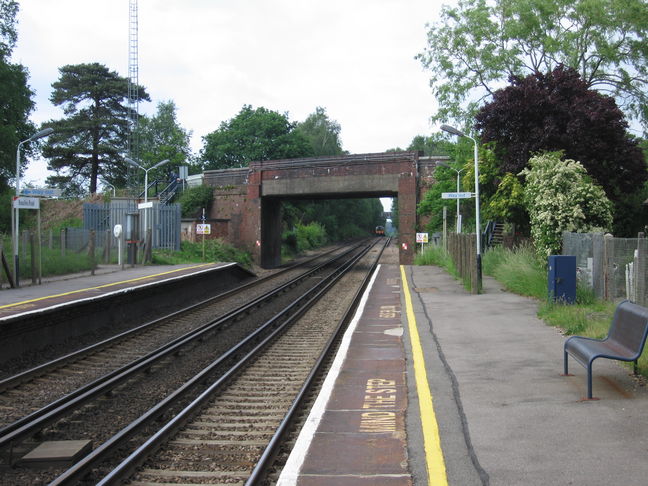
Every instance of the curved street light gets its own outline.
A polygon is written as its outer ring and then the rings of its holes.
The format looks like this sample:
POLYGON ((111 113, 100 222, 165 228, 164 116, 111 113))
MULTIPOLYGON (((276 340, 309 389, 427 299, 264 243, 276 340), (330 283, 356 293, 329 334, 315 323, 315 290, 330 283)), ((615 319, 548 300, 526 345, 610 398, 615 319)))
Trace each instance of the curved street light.
MULTIPOLYGON (((19 207, 13 207, 13 200, 12 202, 12 235, 14 258, 14 272, 15 286, 19 287, 19 207)), ((20 196, 20 152, 22 145, 28 142, 34 141, 54 133, 54 128, 46 128, 34 134, 26 140, 19 142, 16 153, 16 171, 15 200, 20 196)))
POLYGON ((478 155, 478 145, 476 139, 451 126, 443 124, 440 128, 444 131, 453 135, 467 138, 473 141, 474 145, 474 161, 475 183, 475 198, 476 220, 476 240, 477 266, 478 292, 480 291, 482 279, 481 254, 481 242, 480 219, 479 178, 478 155))
MULTIPOLYGON (((145 173, 144 196, 144 204, 148 203, 148 172, 161 166, 171 161, 166 159, 159 162, 153 166, 149 168, 145 168, 133 160, 127 157, 123 158, 127 163, 144 171, 145 173)), ((148 228, 147 225, 148 222, 147 219, 148 208, 145 208, 144 215, 144 229, 145 235, 148 228)))

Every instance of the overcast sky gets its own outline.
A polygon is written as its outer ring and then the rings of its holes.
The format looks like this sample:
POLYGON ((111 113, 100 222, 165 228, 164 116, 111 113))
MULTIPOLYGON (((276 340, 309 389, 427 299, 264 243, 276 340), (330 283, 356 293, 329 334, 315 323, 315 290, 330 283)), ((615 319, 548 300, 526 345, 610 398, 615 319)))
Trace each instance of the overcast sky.
MULTIPOLYGON (((139 81, 151 96, 153 102, 141 104, 140 113, 153 114, 159 101, 173 100, 177 105, 179 124, 193 132, 192 147, 195 153, 202 147, 202 137, 236 115, 245 104, 288 113, 290 121, 302 121, 319 106, 326 108, 329 116, 341 124, 343 148, 353 153, 381 152, 397 146, 405 148, 414 136, 431 134, 429 119, 436 106, 428 83, 429 77, 415 57, 426 45, 426 23, 436 20, 442 0, 139 0, 139 81)), ((18 29, 19 37, 13 60, 29 68, 31 88, 35 91, 36 109, 31 118, 37 124, 62 117, 62 112, 50 103, 51 84, 58 79, 58 68, 67 64, 98 62, 128 77, 129 0, 22 0, 20 4, 18 29)), ((41 184, 47 175, 44 162, 31 160, 25 180, 41 184)))

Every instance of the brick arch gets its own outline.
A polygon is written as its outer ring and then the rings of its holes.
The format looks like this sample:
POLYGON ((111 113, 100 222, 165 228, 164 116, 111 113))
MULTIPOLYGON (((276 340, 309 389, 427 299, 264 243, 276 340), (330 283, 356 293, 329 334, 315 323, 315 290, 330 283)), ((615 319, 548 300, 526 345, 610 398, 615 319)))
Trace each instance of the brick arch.
POLYGON ((419 198, 419 191, 433 182, 434 163, 437 159, 420 158, 418 152, 382 153, 252 162, 248 169, 236 169, 221 171, 205 171, 204 183, 214 186, 215 202, 210 215, 215 220, 228 220, 227 240, 251 252, 255 261, 263 267, 270 268, 279 265, 281 244, 280 209, 282 200, 307 198, 398 197, 399 219, 399 258, 401 264, 412 264, 415 253, 415 235, 417 228, 416 208, 419 198))

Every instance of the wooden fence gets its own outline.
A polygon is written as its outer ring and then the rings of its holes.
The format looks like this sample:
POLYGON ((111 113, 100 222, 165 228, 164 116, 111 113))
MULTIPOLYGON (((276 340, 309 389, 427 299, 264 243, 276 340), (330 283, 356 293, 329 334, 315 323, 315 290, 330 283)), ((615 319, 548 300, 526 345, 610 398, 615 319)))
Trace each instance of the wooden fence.
POLYGON ((463 281, 470 284, 471 293, 476 294, 480 293, 477 267, 476 248, 476 239, 475 234, 453 233, 448 233, 447 238, 447 250, 451 257, 459 274, 463 281))

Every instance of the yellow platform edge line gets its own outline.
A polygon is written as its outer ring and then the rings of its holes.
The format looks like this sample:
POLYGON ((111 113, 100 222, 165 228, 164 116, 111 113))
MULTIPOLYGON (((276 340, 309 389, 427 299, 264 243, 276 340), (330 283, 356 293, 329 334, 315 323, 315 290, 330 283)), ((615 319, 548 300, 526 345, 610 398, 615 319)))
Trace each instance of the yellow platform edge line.
POLYGON ((401 264, 400 269, 406 307, 406 313, 411 342, 415 380, 419 403, 428 477, 428 485, 433 486, 448 486, 445 464, 441 445, 438 425, 434 411, 432 394, 428 382, 424 357, 412 304, 411 296, 404 268, 401 264))
POLYGON ((4 309, 50 299, 79 293, 90 290, 96 290, 126 283, 130 283, 154 277, 166 275, 184 270, 200 268, 206 266, 211 265, 211 263, 207 263, 203 264, 200 264, 193 266, 181 268, 159 273, 127 280, 111 283, 99 286, 91 287, 53 295, 41 297, 33 299, 0 306, 0 309, 4 309))

